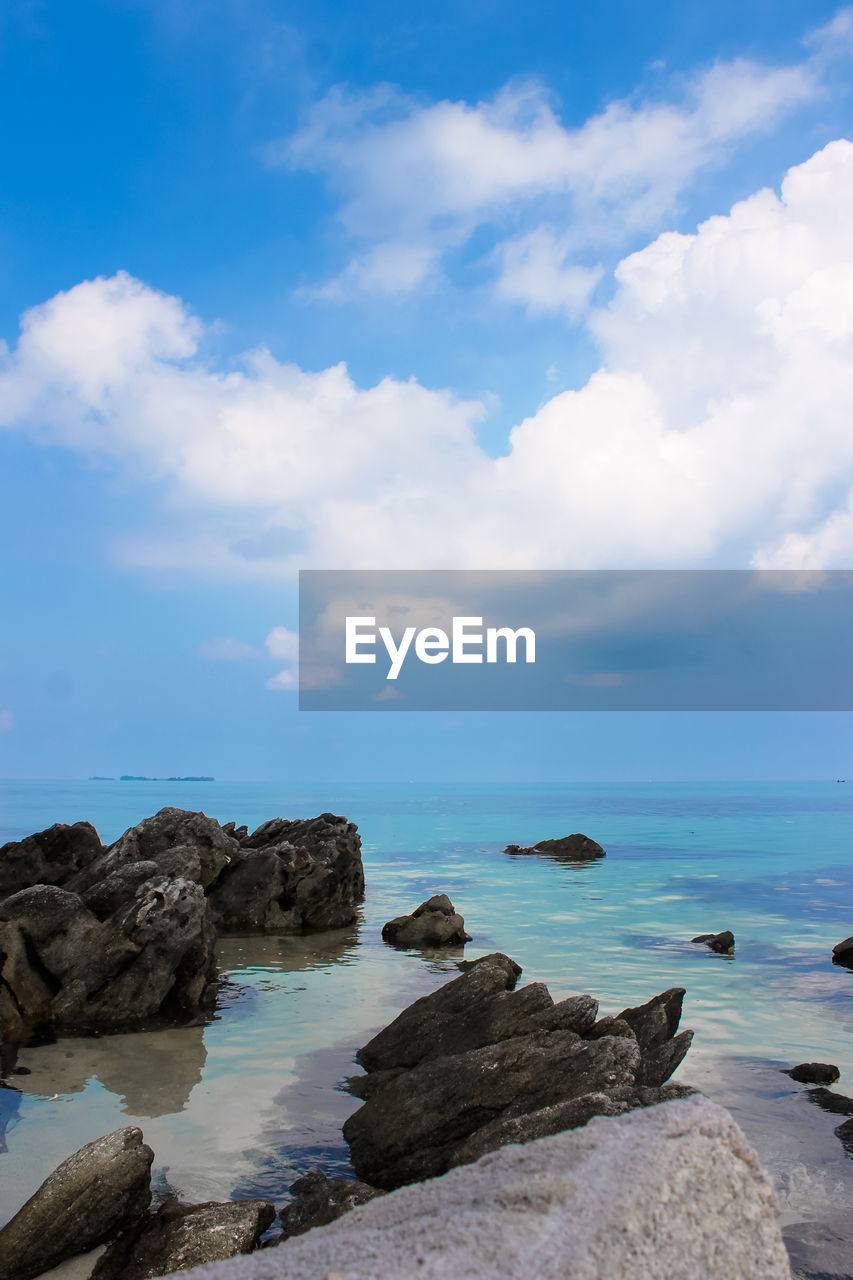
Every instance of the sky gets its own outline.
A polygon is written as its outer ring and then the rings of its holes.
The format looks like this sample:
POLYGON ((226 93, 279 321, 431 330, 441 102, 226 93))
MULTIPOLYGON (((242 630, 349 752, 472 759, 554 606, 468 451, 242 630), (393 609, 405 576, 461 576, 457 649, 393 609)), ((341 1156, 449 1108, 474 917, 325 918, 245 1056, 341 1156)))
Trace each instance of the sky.
POLYGON ((25 0, 0 11, 3 200, 0 204, 0 777, 72 778, 98 774, 212 774, 221 778, 535 780, 831 777, 853 771, 849 714, 298 713, 294 692, 298 569, 853 568, 853 9, 820 3, 598 3, 347 4, 214 0, 25 0))

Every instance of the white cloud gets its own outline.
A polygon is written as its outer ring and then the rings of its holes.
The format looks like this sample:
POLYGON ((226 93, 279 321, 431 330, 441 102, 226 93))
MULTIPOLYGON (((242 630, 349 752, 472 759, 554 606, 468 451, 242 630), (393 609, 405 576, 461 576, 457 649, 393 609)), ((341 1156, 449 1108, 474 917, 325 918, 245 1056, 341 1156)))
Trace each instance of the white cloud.
MULTIPOLYGON (((19 344, 0 370, 0 416, 85 455, 108 456, 141 477, 161 476, 192 513, 193 534, 177 537, 173 528, 133 548, 135 563, 181 564, 199 572, 282 575, 298 567, 575 567, 783 564, 811 567, 853 565, 853 439, 849 419, 853 383, 853 142, 837 141, 788 173, 780 193, 763 190, 688 235, 666 233, 619 264, 615 298, 591 320, 604 364, 582 389, 556 394, 512 431, 507 456, 491 459, 478 445, 471 429, 484 407, 418 385, 387 378, 371 389, 356 386, 341 365, 311 374, 255 351, 237 371, 220 372, 200 355, 201 326, 182 304, 124 276, 84 283, 27 314, 19 344)), ((269 655, 287 664, 286 640, 268 640, 269 655)))
POLYGON ((541 227, 531 233, 502 242, 496 251, 501 267, 495 289, 496 295, 503 300, 521 303, 531 313, 565 313, 572 319, 578 319, 587 308, 590 296, 603 273, 601 266, 590 268, 568 263, 573 246, 566 237, 560 237, 552 229, 541 227))
MULTIPOLYGON (((577 127, 564 124, 540 83, 510 83, 488 100, 423 103, 385 85, 357 95, 339 86, 312 107, 300 131, 269 149, 270 161, 322 174, 339 200, 339 215, 348 234, 363 246, 339 277, 317 291, 331 298, 360 290, 396 295, 418 287, 437 272, 447 252, 465 244, 477 228, 488 227, 504 245, 491 259, 505 270, 498 278, 498 297, 542 309, 577 311, 583 296, 584 262, 568 263, 569 256, 588 247, 623 243, 626 236, 656 227, 702 170, 723 164, 740 141, 772 129, 785 116, 820 94, 828 44, 839 45, 828 27, 812 37, 814 52, 795 65, 774 68, 741 58, 717 64, 673 85, 673 101, 635 100, 615 101, 577 127), (559 279, 549 291, 544 275, 545 258, 556 253, 559 279), (507 237, 501 232, 522 222, 523 231, 507 237)), ((835 21, 839 32, 850 17, 844 9, 835 21)))
POLYGON ((277 626, 267 635, 265 643, 268 652, 271 658, 282 661, 296 661, 298 657, 299 638, 297 633, 293 632, 282 626, 277 626))
POLYGON ((14 717, 12 712, 8 710, 0 710, 0 732, 4 732, 12 730, 14 726, 14 717))
POLYGON ((291 668, 287 668, 282 670, 267 680, 266 685, 267 689, 278 691, 295 689, 298 681, 296 673, 291 668))
POLYGON ((258 657, 258 650, 250 644, 231 637, 220 637, 202 645, 199 650, 199 655, 203 658, 211 660, 236 661, 258 657))

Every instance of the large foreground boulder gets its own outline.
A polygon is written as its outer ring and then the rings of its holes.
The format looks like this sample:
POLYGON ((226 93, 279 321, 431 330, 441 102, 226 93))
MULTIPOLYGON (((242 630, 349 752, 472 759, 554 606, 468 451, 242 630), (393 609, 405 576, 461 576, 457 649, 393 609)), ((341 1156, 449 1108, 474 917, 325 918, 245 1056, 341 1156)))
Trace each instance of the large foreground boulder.
POLYGON ((410 914, 398 917, 386 923, 382 929, 382 939, 392 945, 403 948, 438 948, 448 946, 463 945, 472 938, 464 929, 464 919, 456 910, 447 894, 438 894, 425 901, 410 914))
POLYGON ((693 1033, 676 1034, 684 990, 671 989, 639 1008, 596 1022, 597 1002, 586 994, 555 1003, 543 983, 514 990, 520 967, 499 952, 467 965, 461 976, 414 1003, 358 1052, 357 1059, 368 1075, 350 1079, 350 1091, 363 1099, 363 1106, 346 1120, 344 1131, 357 1177, 385 1190, 438 1175, 509 1142, 522 1142, 586 1123, 594 1115, 612 1115, 673 1096, 663 1087, 686 1053, 693 1033))
POLYGON ((0 1280, 29 1280, 68 1258, 90 1250, 140 1218, 150 1203, 150 1170, 154 1153, 143 1143, 140 1129, 128 1126, 88 1144, 63 1161, 0 1233, 0 1280))
POLYGON ((250 834, 202 814, 166 807, 105 848, 90 824, 60 825, 0 848, 0 1032, 5 1042, 22 1042, 58 1032, 118 1031, 203 1017, 212 1009, 216 992, 215 943, 218 933, 264 931, 291 933, 339 928, 352 923, 365 888, 358 829, 342 817, 327 813, 310 820, 273 819, 250 834))
POLYGON ((398 1190, 347 1214, 338 1222, 255 1255, 185 1272, 186 1280, 442 1280, 461 1275, 468 1280, 585 1280, 698 1280, 707 1277, 735 1277, 739 1280, 791 1280, 772 1190, 755 1154, 728 1113, 702 1097, 692 1097, 616 1118, 597 1118, 583 1129, 492 1152, 475 1163, 428 1182, 398 1190))
POLYGON ((593 860, 606 856, 604 848, 594 840, 582 833, 575 833, 559 838, 542 840, 530 847, 524 847, 514 844, 507 845, 505 852, 512 855, 540 855, 562 861, 572 862, 593 860))

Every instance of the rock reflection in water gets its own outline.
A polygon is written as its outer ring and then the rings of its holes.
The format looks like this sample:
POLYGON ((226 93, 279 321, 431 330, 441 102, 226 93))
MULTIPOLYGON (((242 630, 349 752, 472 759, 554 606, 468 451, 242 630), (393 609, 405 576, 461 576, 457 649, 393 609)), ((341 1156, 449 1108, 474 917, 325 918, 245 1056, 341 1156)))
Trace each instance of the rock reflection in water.
POLYGON ((223 937, 217 943, 217 954, 220 973, 239 981, 240 970, 277 970, 284 973, 353 963, 359 940, 359 924, 344 929, 292 936, 274 934, 268 935, 235 935, 223 937))

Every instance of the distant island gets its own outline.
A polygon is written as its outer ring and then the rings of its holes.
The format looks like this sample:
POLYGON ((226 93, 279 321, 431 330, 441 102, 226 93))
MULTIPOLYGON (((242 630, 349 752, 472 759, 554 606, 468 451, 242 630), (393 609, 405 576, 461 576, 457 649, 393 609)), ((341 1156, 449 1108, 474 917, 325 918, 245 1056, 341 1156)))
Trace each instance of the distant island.
MULTIPOLYGON (((137 775, 120 775, 119 781, 159 781, 176 782, 210 782, 215 781, 214 776, 184 776, 152 777, 137 775)), ((115 777, 110 777, 98 775, 91 775, 88 780, 93 781, 115 781, 115 777)))

